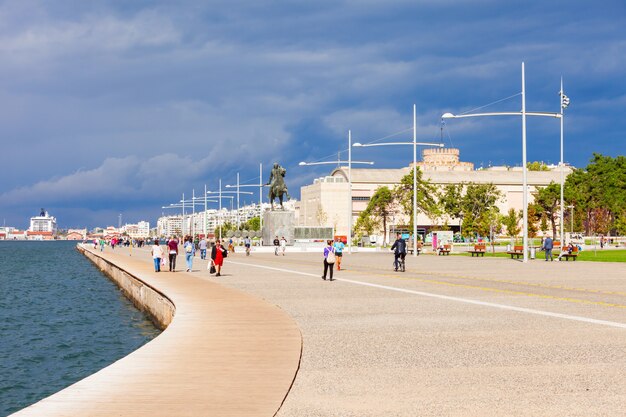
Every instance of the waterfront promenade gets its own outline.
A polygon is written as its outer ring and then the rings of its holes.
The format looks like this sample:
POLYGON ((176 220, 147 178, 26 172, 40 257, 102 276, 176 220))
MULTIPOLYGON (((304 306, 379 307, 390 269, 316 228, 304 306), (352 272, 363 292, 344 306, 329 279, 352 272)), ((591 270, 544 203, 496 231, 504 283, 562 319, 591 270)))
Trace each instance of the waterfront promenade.
MULTIPOLYGON (((335 416, 626 416, 626 264, 530 261, 527 265, 510 259, 424 256, 407 258, 407 273, 393 273, 390 253, 363 253, 344 256, 343 270, 336 273, 337 282, 321 281, 321 253, 287 253, 285 257, 266 253, 232 254, 227 258, 222 277, 209 276, 205 263, 196 258, 193 273, 150 273, 151 263, 147 250, 107 249, 103 256, 124 267, 141 272, 176 302, 176 317, 168 329, 149 344, 110 367, 127 376, 110 384, 97 374, 81 382, 59 406, 82 407, 90 412, 46 413, 21 413, 17 415, 211 415, 274 415, 284 395, 288 395, 276 415, 280 417, 335 416), (223 330, 204 337, 202 347, 182 342, 176 321, 194 321, 192 328, 206 322, 223 330), (232 352, 232 337, 241 337, 256 348, 237 355, 232 352), (185 303, 201 304, 208 308, 190 320, 185 303), (292 388, 286 383, 298 367, 300 332, 302 336, 302 358, 292 388), (162 357, 188 365, 184 370, 172 366, 163 370, 162 357), (209 396, 213 407, 194 412, 189 410, 209 396), (248 312, 257 317, 241 323, 233 317, 248 312), (205 285, 211 290, 182 297, 184 287, 194 293, 205 285), (270 329, 277 322, 282 336, 278 341, 270 329), (224 389, 223 380, 234 381, 248 381, 224 389), (160 355, 148 356, 152 345, 160 348, 160 355), (252 406, 264 401, 272 404, 263 410, 252 406), (160 394, 177 403, 158 403, 160 394), (276 322, 263 319, 268 312, 275 314, 276 322), (274 372, 282 376, 285 383, 277 385, 274 372), (274 384, 271 396, 264 391, 274 384), (248 303, 263 304, 250 309, 248 303), (233 299, 247 300, 236 304, 233 299)), ((179 270, 185 269, 183 257, 179 256, 179 270)))
MULTIPOLYGON (((144 251, 134 251, 132 255, 120 248, 113 251, 109 247, 103 254, 88 247, 97 256, 102 256, 115 269, 126 271, 158 290, 161 294, 146 298, 152 300, 162 298, 161 304, 172 302, 175 308, 173 320, 162 334, 136 351, 97 373, 13 415, 21 417, 28 416, 108 416, 270 416, 276 413, 289 390, 298 369, 301 351, 301 335, 294 321, 280 309, 259 299, 211 282, 198 275, 179 273, 155 273, 149 256, 144 251)), ((134 282, 128 285, 143 294, 147 291, 134 282)))

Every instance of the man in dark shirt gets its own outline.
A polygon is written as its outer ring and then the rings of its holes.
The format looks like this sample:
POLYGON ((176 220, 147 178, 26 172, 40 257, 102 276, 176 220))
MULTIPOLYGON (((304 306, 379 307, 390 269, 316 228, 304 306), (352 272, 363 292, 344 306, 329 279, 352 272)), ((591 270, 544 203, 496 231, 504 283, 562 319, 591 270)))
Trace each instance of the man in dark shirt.
POLYGON ((552 238, 549 236, 544 240, 543 244, 543 248, 545 251, 545 260, 548 261, 548 257, 551 261, 553 261, 553 257, 552 253, 553 247, 553 242, 552 238))
POLYGON ((402 259, 404 261, 406 254, 406 242, 402 237, 400 233, 398 233, 397 238, 391 248, 394 252, 394 261, 395 271, 399 270, 398 269, 398 259, 402 259))

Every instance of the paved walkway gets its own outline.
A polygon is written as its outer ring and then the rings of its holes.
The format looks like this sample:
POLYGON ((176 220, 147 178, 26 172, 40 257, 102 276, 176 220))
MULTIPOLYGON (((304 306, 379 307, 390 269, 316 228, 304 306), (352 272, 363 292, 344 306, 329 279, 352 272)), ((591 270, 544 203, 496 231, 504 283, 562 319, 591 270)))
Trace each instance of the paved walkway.
MULTIPOLYGON (((181 306, 181 289, 211 288, 206 292, 185 295, 208 309, 191 318, 187 310, 178 309, 174 323, 153 342, 109 368, 127 369, 126 377, 111 382, 94 375, 95 391, 88 385, 72 394, 86 403, 99 400, 98 406, 89 405, 89 410, 112 407, 105 415, 144 415, 146 402, 156 402, 149 412, 153 415, 241 415, 250 414, 271 416, 277 408, 277 397, 288 388, 269 374, 276 371, 286 382, 293 373, 299 339, 292 321, 283 322, 286 313, 299 325, 303 340, 301 364, 294 383, 277 415, 281 417, 334 416, 626 416, 626 264, 533 261, 527 264, 508 259, 422 256, 407 259, 407 273, 392 272, 391 254, 363 253, 344 256, 344 270, 336 272, 337 282, 321 281, 321 254, 288 252, 285 257, 261 253, 229 255, 221 277, 210 276, 197 257, 192 273, 148 273, 151 260, 145 251, 135 250, 131 261, 127 250, 109 256, 113 260, 143 271, 181 306), (215 329, 189 354, 191 346, 179 344, 187 338, 178 337, 177 320, 198 324, 207 320, 215 329), (162 369, 161 358, 187 364, 185 370, 162 369), (206 396, 211 398, 203 410, 191 411, 191 407, 206 396), (284 313, 257 302, 259 297, 279 306, 284 313), (281 335, 278 339, 268 328, 280 322, 281 335), (149 359, 145 355, 155 345, 161 352, 149 359), (254 346, 243 354, 241 342, 233 343, 233 338, 243 338, 243 347, 254 346), (262 398, 268 385, 274 394, 262 398), (156 392, 168 400, 149 398, 156 392), (271 312, 277 321, 263 319, 271 312), (243 327, 238 313, 246 313, 243 327), (134 392, 132 398, 124 398, 124 392, 134 392), (261 412, 258 403, 270 404, 261 412)), ((97 415, 78 411, 68 415, 97 415)))
POLYGON ((407 259, 407 273, 392 272, 392 254, 357 254, 344 256, 344 270, 336 272, 337 282, 321 281, 321 254, 288 253, 285 257, 270 254, 236 255, 228 257, 224 277, 210 278, 230 287, 243 290, 277 304, 296 320, 303 334, 303 357, 296 381, 278 416, 593 416, 626 416, 626 264, 533 261, 527 264, 508 259, 422 256, 407 259))
MULTIPOLYGON (((257 298, 203 279, 200 274, 154 272, 151 260, 145 251, 133 250, 131 257, 128 249, 120 248, 113 251, 107 249, 102 256, 156 288, 170 299, 176 306, 175 317, 167 329, 159 336, 141 348, 101 371, 13 415, 18 416, 81 416, 161 416, 165 417, 186 416, 272 416, 277 412, 291 385, 298 369, 301 350, 301 335, 294 321, 280 309, 257 298)), ((184 263, 184 257, 179 257, 179 262, 184 263)))

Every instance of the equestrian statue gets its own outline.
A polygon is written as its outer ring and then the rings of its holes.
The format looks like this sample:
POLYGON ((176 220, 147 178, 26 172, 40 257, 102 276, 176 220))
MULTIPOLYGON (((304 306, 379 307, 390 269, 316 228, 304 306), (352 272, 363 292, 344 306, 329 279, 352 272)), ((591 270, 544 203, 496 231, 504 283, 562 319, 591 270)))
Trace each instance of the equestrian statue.
POLYGON ((271 171, 269 181, 266 185, 270 186, 269 193, 269 198, 271 205, 271 210, 274 210, 274 199, 278 198, 280 202, 280 206, 284 211, 283 202, 283 197, 285 194, 289 201, 290 197, 284 179, 286 173, 286 169, 282 167, 277 163, 274 163, 273 167, 271 171))

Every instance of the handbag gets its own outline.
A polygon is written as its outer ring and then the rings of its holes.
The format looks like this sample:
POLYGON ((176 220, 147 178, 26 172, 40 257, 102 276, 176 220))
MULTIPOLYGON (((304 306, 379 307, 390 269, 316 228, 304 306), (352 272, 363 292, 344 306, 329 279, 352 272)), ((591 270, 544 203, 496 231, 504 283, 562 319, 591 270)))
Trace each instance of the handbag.
POLYGON ((336 260, 335 251, 334 253, 334 248, 333 248, 329 250, 329 251, 326 258, 326 262, 329 264, 334 264, 336 260))
POLYGON ((216 273, 216 269, 213 260, 210 260, 212 261, 208 264, 208 268, 211 275, 212 274, 216 273))

